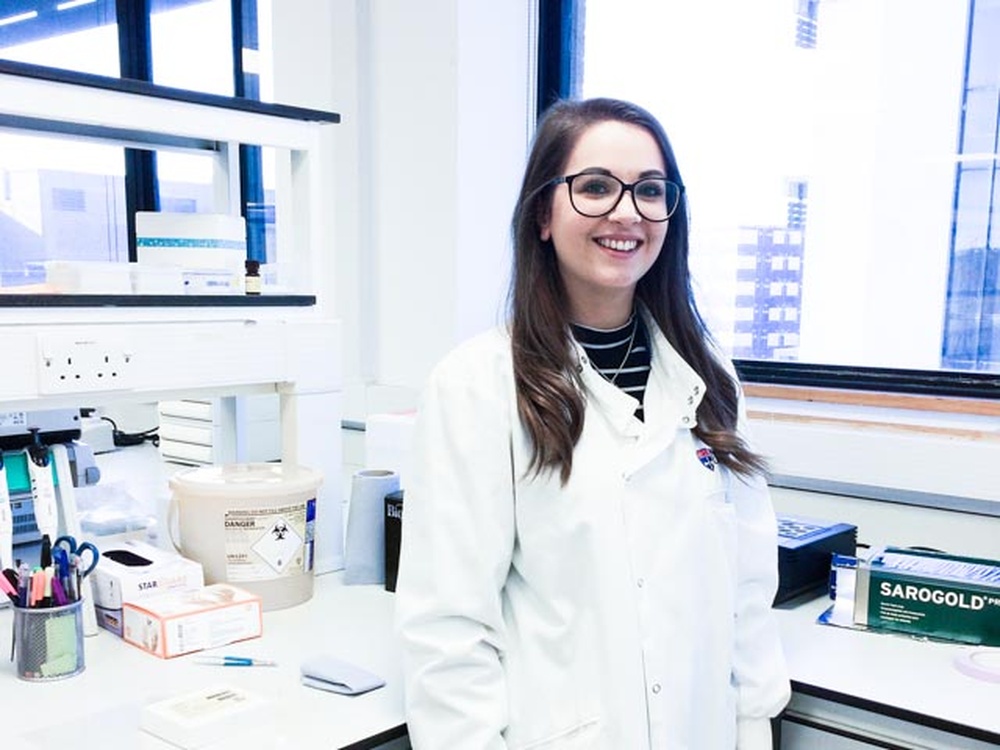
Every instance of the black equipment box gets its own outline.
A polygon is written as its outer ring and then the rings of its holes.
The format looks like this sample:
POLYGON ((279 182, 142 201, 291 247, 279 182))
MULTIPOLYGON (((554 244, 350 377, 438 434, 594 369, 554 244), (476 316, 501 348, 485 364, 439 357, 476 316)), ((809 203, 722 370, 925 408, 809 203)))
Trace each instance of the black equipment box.
POLYGON ((819 596, 828 590, 832 554, 856 556, 857 527, 849 524, 792 516, 778 515, 778 553, 779 587, 774 601, 775 605, 809 593, 819 596))

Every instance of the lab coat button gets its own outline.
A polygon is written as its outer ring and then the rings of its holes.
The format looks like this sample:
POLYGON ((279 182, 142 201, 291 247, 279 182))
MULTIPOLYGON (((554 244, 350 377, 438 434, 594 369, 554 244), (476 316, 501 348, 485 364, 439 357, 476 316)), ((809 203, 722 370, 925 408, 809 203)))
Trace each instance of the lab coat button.
POLYGON ((684 416, 681 421, 684 425, 690 424, 691 420, 692 419, 688 416, 684 416))
POLYGON ((654 694, 658 694, 660 692, 661 688, 660 684, 658 683, 654 683, 651 688, 651 689, 654 694))

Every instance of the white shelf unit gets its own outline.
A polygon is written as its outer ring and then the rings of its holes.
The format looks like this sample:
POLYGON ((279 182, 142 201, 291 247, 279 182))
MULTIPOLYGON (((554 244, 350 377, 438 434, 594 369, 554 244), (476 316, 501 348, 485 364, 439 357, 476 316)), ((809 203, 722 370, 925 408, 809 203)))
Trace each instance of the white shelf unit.
POLYGON ((38 306, 19 304, 0 307, 0 349, 4 354, 4 374, 0 382, 0 411, 107 405, 120 402, 278 393, 280 403, 282 460, 315 468, 325 475, 318 495, 316 569, 320 573, 343 567, 340 418, 341 414, 341 327, 333 315, 334 268, 328 242, 332 234, 328 195, 323 195, 320 172, 333 166, 329 121, 304 119, 281 111, 247 111, 226 106, 164 98, 146 90, 134 92, 0 72, 0 129, 140 148, 162 148, 211 153, 215 160, 216 192, 230 213, 239 213, 238 145, 274 147, 277 165, 276 198, 280 222, 278 261, 295 267, 303 284, 294 293, 315 297, 315 304, 203 305, 194 297, 189 306, 38 306), (52 370, 68 351, 84 376, 52 370), (105 353, 116 367, 95 374, 105 353))

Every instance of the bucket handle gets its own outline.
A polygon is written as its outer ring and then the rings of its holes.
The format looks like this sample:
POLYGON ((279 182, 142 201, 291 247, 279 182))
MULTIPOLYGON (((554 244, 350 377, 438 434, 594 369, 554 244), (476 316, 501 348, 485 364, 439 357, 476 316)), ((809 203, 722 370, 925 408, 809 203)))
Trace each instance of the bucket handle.
POLYGON ((183 556, 186 556, 181 545, 174 536, 174 531, 175 525, 179 524, 179 505, 175 496, 171 495, 168 505, 166 522, 168 539, 175 550, 183 556))

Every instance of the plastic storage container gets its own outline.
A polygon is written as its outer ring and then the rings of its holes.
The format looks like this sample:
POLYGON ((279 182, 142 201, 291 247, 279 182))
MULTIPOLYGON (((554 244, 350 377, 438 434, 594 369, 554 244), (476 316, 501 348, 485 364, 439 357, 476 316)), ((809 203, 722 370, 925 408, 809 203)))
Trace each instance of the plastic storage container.
POLYGON ((282 609, 306 601, 312 596, 313 583, 316 494, 322 480, 321 473, 305 467, 278 463, 247 463, 200 467, 180 472, 169 480, 171 492, 168 529, 171 540, 181 554, 202 564, 206 583, 229 583, 260 595, 264 610, 282 609))

